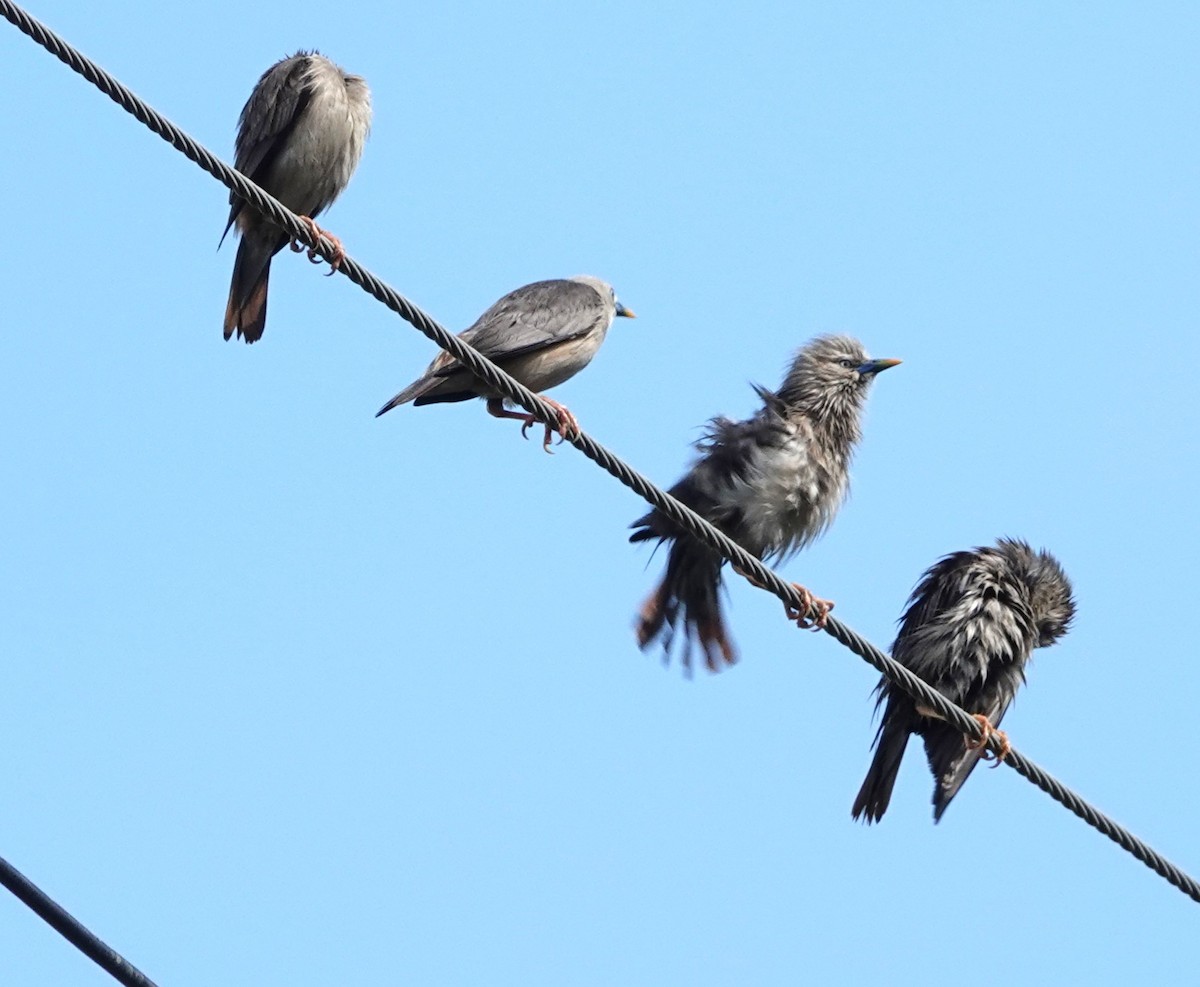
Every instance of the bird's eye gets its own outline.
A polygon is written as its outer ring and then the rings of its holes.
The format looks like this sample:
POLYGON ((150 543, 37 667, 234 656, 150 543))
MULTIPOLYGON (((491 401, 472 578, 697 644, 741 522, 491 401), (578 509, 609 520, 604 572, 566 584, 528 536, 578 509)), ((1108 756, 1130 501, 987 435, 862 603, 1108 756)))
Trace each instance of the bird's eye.
POLYGON ((840 366, 847 369, 852 369, 856 366, 855 362, 847 358, 842 358, 837 361, 840 366))

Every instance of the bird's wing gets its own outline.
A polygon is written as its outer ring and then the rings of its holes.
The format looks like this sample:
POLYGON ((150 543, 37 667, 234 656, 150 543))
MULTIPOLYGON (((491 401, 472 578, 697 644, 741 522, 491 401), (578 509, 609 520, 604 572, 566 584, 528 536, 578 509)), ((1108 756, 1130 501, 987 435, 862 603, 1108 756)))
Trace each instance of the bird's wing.
MULTIPOLYGON (((755 390, 764 401, 764 408, 750 418, 741 421, 719 416, 709 421, 695 447, 699 454, 686 474, 670 488, 670 494, 736 539, 741 518, 739 510, 731 502, 728 491, 735 483, 748 481, 758 459, 758 449, 781 441, 784 431, 784 420, 775 410, 778 399, 774 392, 753 384, 755 390)), ((679 535, 678 527, 655 508, 630 525, 636 530, 629 540, 635 542, 679 535)))
POLYGON ((702 454, 690 471, 699 478, 707 478, 711 484, 726 485, 733 480, 747 480, 757 461, 760 450, 779 445, 787 438, 787 428, 783 405, 776 393, 758 384, 751 384, 754 391, 763 400, 764 406, 748 419, 734 420, 724 416, 715 417, 709 421, 695 447, 702 454))
MULTIPOLYGON (((284 146, 312 97, 312 89, 306 80, 309 55, 297 55, 277 63, 265 72, 256 85, 240 116, 236 147, 235 165, 240 172, 259 184, 284 146)), ((231 210, 225 233, 230 228, 245 204, 243 200, 231 194, 231 210)))
MULTIPOLYGON (((460 338, 494 362, 500 363, 525 354, 563 344, 590 334, 604 325, 605 312, 603 302, 594 289, 578 282, 560 280, 537 282, 513 291, 494 304, 470 327, 460 334, 460 338)), ((393 407, 421 397, 447 379, 465 372, 463 365, 447 351, 442 350, 430 364, 423 375, 392 399, 378 414, 382 414, 393 407)), ((465 392, 447 400, 463 400, 472 395, 465 392)))
POLYGON ((922 649, 918 645, 921 635, 933 627, 959 602, 963 578, 974 560, 974 553, 963 551, 946 555, 926 572, 911 594, 908 606, 901 619, 901 626, 892 650, 894 657, 915 673, 932 682, 920 667, 919 653, 922 649))
MULTIPOLYGON (((515 290, 495 303, 460 337, 494 362, 499 362, 582 338, 605 325, 605 309, 603 301, 594 289, 585 284, 567 280, 553 280, 534 283, 515 290)), ((431 364, 430 371, 446 377, 460 369, 458 362, 450 358, 436 370, 431 364)))

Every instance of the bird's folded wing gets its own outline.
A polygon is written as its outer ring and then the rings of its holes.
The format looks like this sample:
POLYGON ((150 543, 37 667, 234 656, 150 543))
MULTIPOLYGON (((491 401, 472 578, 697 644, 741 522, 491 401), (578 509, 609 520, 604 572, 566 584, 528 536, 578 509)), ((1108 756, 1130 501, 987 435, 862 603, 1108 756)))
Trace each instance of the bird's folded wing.
MULTIPOLYGON (((256 86, 242 113, 237 141, 235 163, 240 172, 260 184, 283 147, 313 95, 305 80, 308 58, 296 57, 279 62, 265 73, 256 86)), ((244 207, 245 201, 230 193, 231 210, 226 232, 244 207)))
MULTIPOLYGON (((551 281, 529 285, 510 293, 485 312, 475 324, 461 334, 461 338, 495 363, 582 338, 603 327, 604 305, 592 287, 572 281, 551 281)), ((438 368, 436 372, 443 376, 458 371, 457 360, 438 368)))

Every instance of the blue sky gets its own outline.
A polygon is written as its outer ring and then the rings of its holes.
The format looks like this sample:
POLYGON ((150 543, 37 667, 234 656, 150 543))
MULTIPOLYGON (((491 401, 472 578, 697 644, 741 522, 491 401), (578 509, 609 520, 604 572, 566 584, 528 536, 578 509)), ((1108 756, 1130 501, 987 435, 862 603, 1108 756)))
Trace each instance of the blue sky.
MULTIPOLYGON (((1163 981, 1194 965, 1195 905, 1010 771, 977 771, 936 828, 922 752, 911 747, 887 818, 873 829, 851 823, 848 809, 869 762, 874 672, 831 639, 792 628, 774 599, 737 581, 728 602, 742 663, 690 682, 634 647, 631 617, 662 563, 624 540, 642 502, 566 446, 551 458, 474 403, 372 414, 434 356, 433 345, 349 283, 286 253, 275 262, 267 335, 252 348, 220 338, 233 249, 215 250, 227 209, 223 188, 12 28, 0 30, 7 230, 0 367, 4 481, 0 486, 0 852, 161 984, 664 984, 925 982, 979 973, 1011 983, 1163 981)), ((1054 550, 1075 582, 1080 613, 1072 633, 1036 658, 1006 726, 1015 745, 1194 874, 1200 871, 1189 726, 1200 681, 1193 645, 1200 217, 1199 9, 1194 4, 535 4, 128 3, 107 7, 47 0, 31 10, 200 140, 230 160, 236 117, 255 80, 276 58, 313 45, 372 83, 376 122, 359 174, 323 221, 354 256, 447 325, 462 329, 501 294, 528 281, 587 272, 609 279, 640 318, 616 324, 594 365, 556 392, 594 436, 663 485, 676 479, 706 418, 752 410, 751 380, 774 386, 791 352, 817 332, 849 332, 904 364, 877 381, 848 503, 830 532, 783 571, 838 602, 838 616, 886 648, 912 583, 939 555, 1011 534, 1054 550)), ((8 985, 92 985, 111 981, 8 895, 0 895, 0 978, 8 985)))

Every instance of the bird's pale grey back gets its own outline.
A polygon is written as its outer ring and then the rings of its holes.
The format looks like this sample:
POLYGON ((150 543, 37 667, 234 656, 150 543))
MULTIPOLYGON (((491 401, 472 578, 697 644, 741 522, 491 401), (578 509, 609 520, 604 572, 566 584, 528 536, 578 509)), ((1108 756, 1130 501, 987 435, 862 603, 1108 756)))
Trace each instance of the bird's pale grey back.
POLYGON ((615 293, 610 285, 590 276, 578 276, 573 278, 542 281, 523 286, 504 296, 482 314, 474 324, 462 333, 462 338, 492 360, 502 360, 536 348, 564 343, 585 336, 595 336, 597 350, 614 319, 616 308, 615 293))
MULTIPOLYGON (((471 326, 459 334, 462 340, 502 367, 525 386, 538 392, 565 382, 589 364, 601 346, 616 315, 633 316, 617 302, 615 292, 607 282, 583 274, 574 278, 539 281, 515 289, 490 306, 471 326)), ((413 400, 417 405, 467 400, 476 396, 495 402, 501 395, 468 371, 447 352, 440 352, 429 365, 423 375, 387 402, 378 414, 413 400)), ((499 406, 491 404, 490 409, 494 414, 499 406)))
POLYGON ((363 77, 347 73, 326 57, 315 53, 299 53, 272 66, 262 77, 240 115, 236 149, 235 166, 295 212, 314 218, 328 207, 346 187, 362 155, 372 119, 371 93, 363 77))

